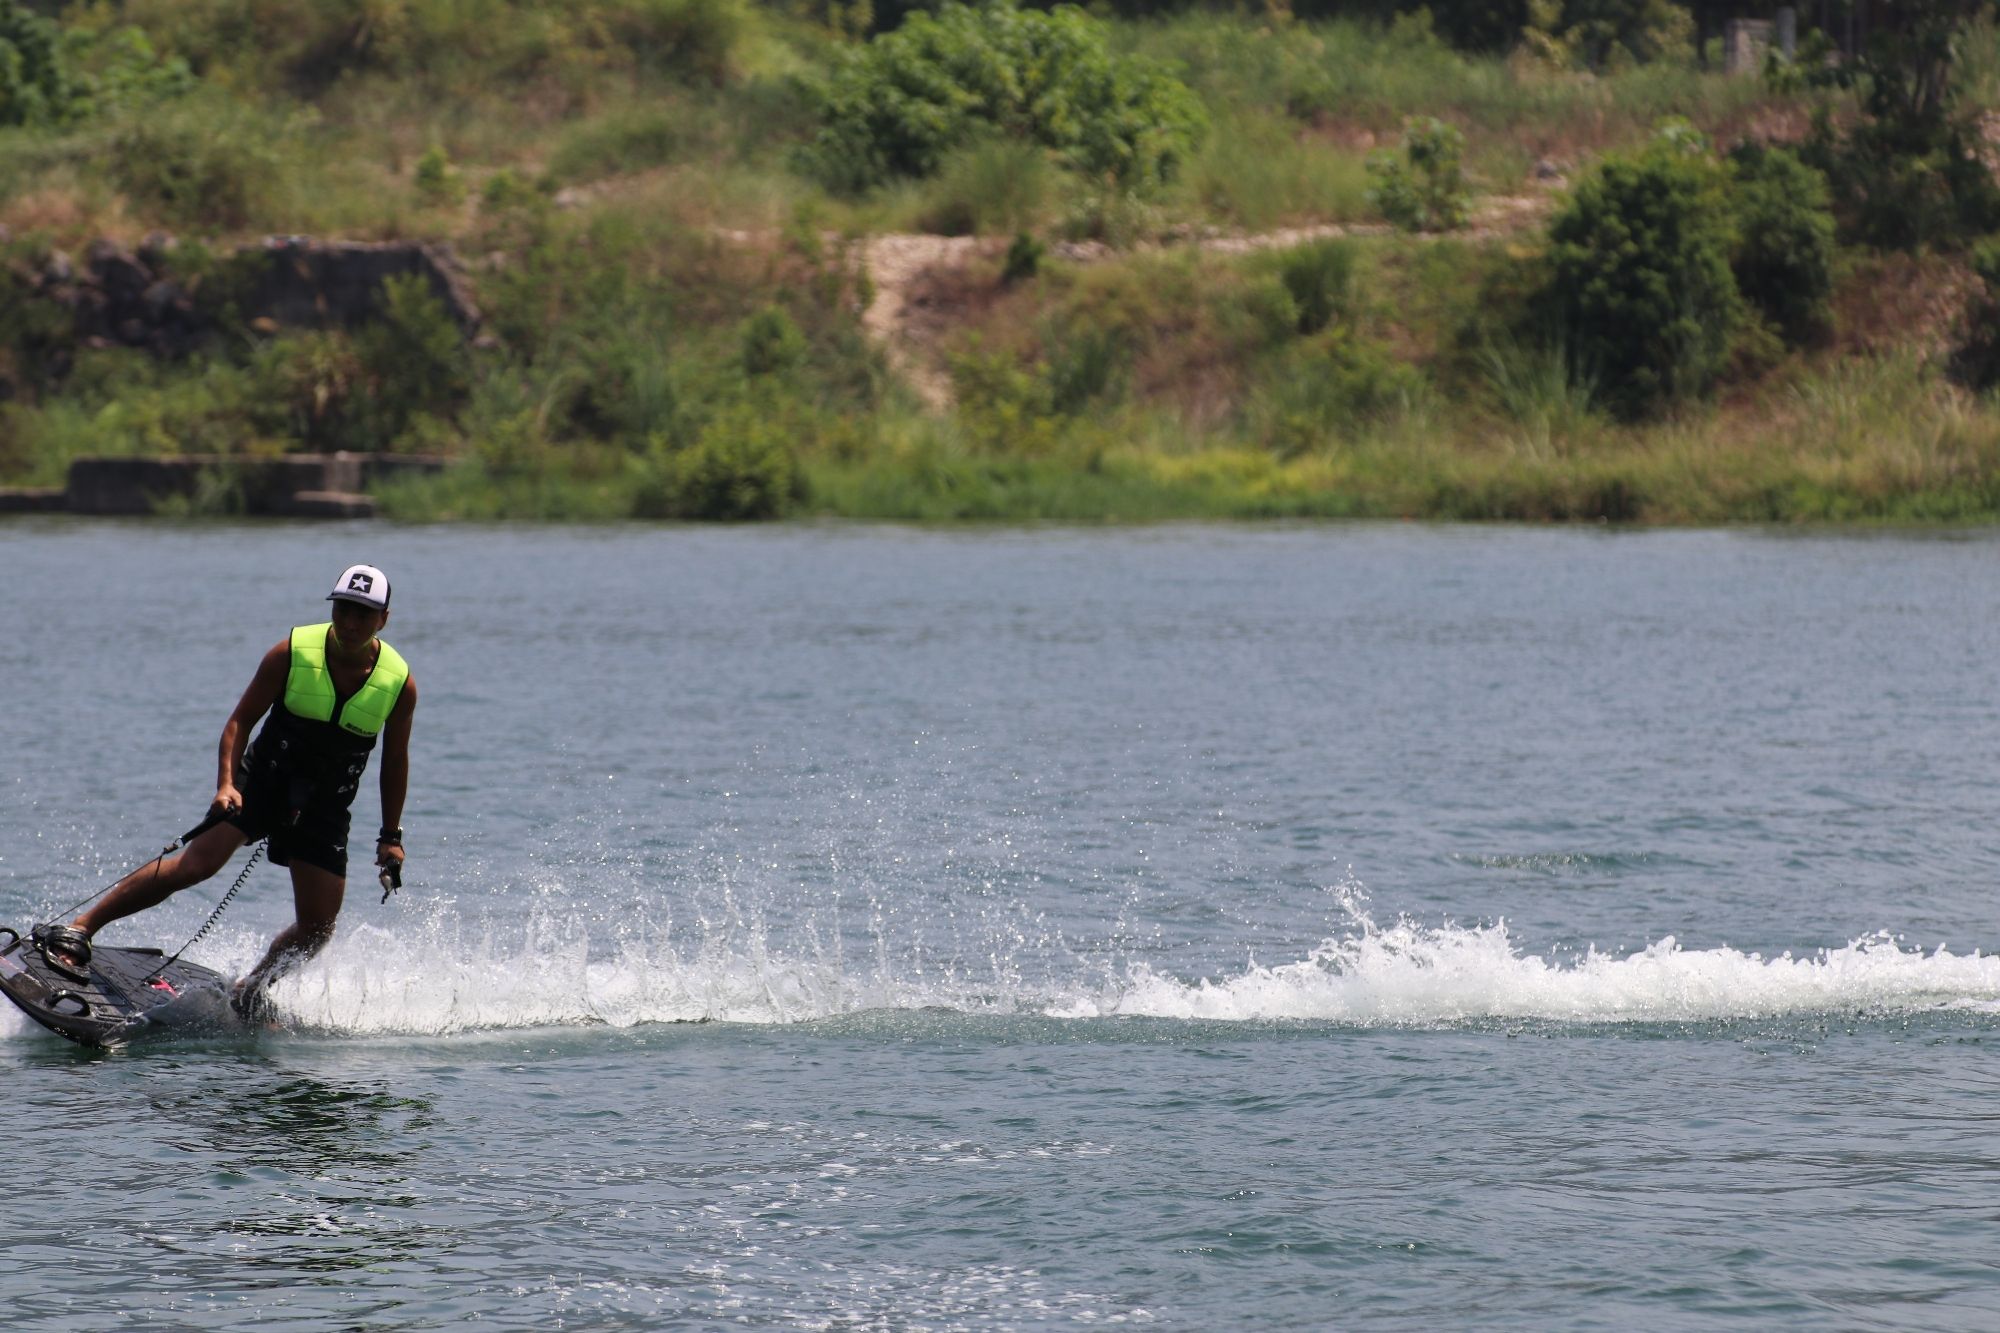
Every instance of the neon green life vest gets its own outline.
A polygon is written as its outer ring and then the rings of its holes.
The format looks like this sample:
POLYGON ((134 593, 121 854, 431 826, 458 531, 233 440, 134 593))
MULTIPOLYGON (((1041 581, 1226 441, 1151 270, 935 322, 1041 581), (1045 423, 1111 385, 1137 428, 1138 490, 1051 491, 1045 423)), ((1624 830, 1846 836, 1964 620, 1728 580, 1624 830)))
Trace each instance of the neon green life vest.
MULTIPOLYGON (((328 668, 326 642, 331 622, 293 628, 290 641, 290 664, 282 705, 294 715, 309 721, 332 722, 337 694, 328 668)), ((347 733, 372 739, 382 732, 409 676, 407 662, 385 642, 380 644, 375 668, 341 710, 338 726, 347 733)))

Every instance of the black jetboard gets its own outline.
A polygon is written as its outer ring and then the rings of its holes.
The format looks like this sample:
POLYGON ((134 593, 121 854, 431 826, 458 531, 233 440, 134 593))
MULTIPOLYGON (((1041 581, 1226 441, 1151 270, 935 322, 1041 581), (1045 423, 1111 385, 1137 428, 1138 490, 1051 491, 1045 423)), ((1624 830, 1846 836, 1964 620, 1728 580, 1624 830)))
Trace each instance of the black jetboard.
POLYGON ((35 1021, 69 1039, 88 1046, 116 1046, 144 1028, 156 1026, 211 1028, 230 1025, 229 985, 219 973, 191 962, 167 959, 161 950, 95 946, 83 980, 53 965, 33 937, 24 938, 10 928, 0 926, 0 992, 35 1021))

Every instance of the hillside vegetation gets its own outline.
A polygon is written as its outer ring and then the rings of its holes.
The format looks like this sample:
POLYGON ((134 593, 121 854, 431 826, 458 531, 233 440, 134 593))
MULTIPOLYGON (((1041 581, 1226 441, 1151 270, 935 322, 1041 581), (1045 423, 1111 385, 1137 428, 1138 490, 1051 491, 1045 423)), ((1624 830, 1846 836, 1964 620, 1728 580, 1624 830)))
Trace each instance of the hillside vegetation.
POLYGON ((77 455, 347 449, 452 455, 461 465, 383 493, 389 512, 407 518, 761 518, 814 513, 914 519, 1342 515, 1633 521, 1988 520, 2000 515, 2000 215, 1988 111, 2000 101, 2000 40, 1983 8, 1921 0, 1851 55, 1806 32, 1797 60, 1730 77, 1686 10, 1663 0, 1573 0, 1315 18, 1309 8, 1174 12, 685 0, 164 0, 31 5, 0 0, 0 484, 56 484, 77 455), (436 243, 456 255, 485 319, 470 339, 420 285, 394 283, 362 327, 287 329, 231 316, 231 254, 269 234, 436 243), (78 336, 49 275, 102 238, 146 251, 212 315, 211 333, 170 355, 78 336), (891 273, 874 238, 909 232, 980 237, 949 263, 891 273))

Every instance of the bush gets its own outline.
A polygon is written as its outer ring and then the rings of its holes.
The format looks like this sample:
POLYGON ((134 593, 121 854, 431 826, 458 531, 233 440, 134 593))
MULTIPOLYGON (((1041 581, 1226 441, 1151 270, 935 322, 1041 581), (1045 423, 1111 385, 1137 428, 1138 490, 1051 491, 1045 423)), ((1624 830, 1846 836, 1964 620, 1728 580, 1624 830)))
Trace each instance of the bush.
POLYGON ((608 33, 633 53, 642 69, 718 86, 727 81, 736 64, 736 53, 751 23, 747 8, 737 0, 617 0, 608 7, 608 33))
POLYGON ((1739 241, 1731 265, 1740 293, 1770 321, 1789 345, 1801 345, 1824 335, 1830 323, 1834 226, 1826 178, 1787 149, 1745 144, 1732 151, 1729 161, 1734 180, 1731 195, 1739 241))
POLYGON ((258 217, 283 174, 283 157, 270 136, 266 117, 223 97, 202 97, 127 115, 111 128, 105 144, 108 173, 114 185, 140 209, 173 224, 193 228, 239 229, 258 217))
POLYGON ((1060 416, 1076 416, 1095 401, 1113 401, 1122 394, 1132 355, 1127 335, 1120 329, 1097 327, 1086 323, 1062 332, 1053 341, 1040 375, 1047 387, 1047 401, 1052 412, 1060 416))
POLYGON ((672 163, 686 154, 694 142, 686 109, 676 106, 641 106, 620 109, 577 123, 564 131, 549 159, 546 173, 555 181, 586 182, 672 163))
POLYGON ((1982 283, 1982 295, 1969 307, 1964 335, 1951 360, 1952 374, 1961 382, 1978 391, 1988 391, 2000 386, 2000 236, 1976 245, 1970 255, 1971 267, 1982 283))
POLYGON ((928 177, 952 150, 991 133, 1031 141, 1054 150, 1066 166, 1090 176, 1112 180, 1125 190, 1145 191, 1170 179, 1201 133, 1206 120, 1199 103, 1185 86, 1149 61, 1110 54, 1103 25, 1070 5, 1045 13, 994 3, 979 9, 948 2, 934 15, 915 12, 901 28, 874 38, 861 52, 850 57, 821 93, 823 127, 805 155, 805 166, 834 188, 857 192, 896 177, 928 177))
POLYGON ((931 186, 918 225, 934 234, 961 235, 1017 231, 1033 222, 1047 197, 1050 171, 1045 150, 1037 144, 982 138, 944 158, 931 186))
POLYGON ((1577 188, 1549 225, 1549 283, 1542 295, 1554 335, 1580 359, 1576 378, 1594 377, 1606 406, 1625 418, 1644 416, 1672 402, 1706 393, 1725 364, 1743 312, 1730 264, 1734 236, 1726 174, 1717 162, 1682 141, 1658 141, 1637 155, 1607 157, 1577 188))
POLYGON ((434 144, 419 157, 414 170, 413 182, 420 197, 427 203, 433 205, 450 205, 462 200, 464 193, 463 181, 451 165, 446 150, 440 145, 434 144))
POLYGON ((500 87, 523 93, 533 84, 577 87, 607 67, 710 83, 722 81, 736 64, 736 49, 756 19, 740 0, 454 0, 450 3, 410 0, 123 0, 115 7, 125 21, 140 24, 168 51, 189 57, 205 75, 233 85, 314 97, 347 79, 374 74, 421 82, 433 95, 464 99, 500 87))
POLYGON ((289 439, 311 449, 343 449, 356 442, 351 436, 354 399, 365 377, 349 339, 335 332, 311 332, 271 340, 256 349, 249 366, 255 389, 252 405, 253 420, 262 433, 289 439))
POLYGON ((1279 262, 1279 275, 1296 313, 1296 332, 1309 335, 1317 333, 1338 318, 1351 312, 1354 295, 1355 248, 1350 241, 1329 239, 1303 245, 1284 253, 1279 262))
POLYGON ((1385 346, 1344 329, 1331 329, 1315 339, 1299 344, 1277 362, 1266 388, 1253 399, 1253 429, 1263 446, 1282 457, 1295 457, 1339 440, 1354 440, 1396 412, 1409 407, 1425 390, 1421 373, 1394 358, 1385 346))
POLYGON ((753 377, 782 373, 793 369, 805 359, 807 348, 805 337, 793 319, 781 307, 769 306, 751 316, 743 325, 741 335, 741 364, 746 375, 753 377))
POLYGON ((1912 0, 1898 7, 1897 21, 1877 29, 1859 57, 1813 77, 1862 87, 1865 117, 1840 131, 1822 109, 1805 144, 1805 158, 1826 173, 1835 198, 1841 200, 1841 228, 1851 239, 1876 246, 1912 249, 1979 236, 2000 225, 2000 192, 1984 159, 1985 145, 1979 120, 1962 103, 1959 67, 1966 27, 1984 6, 1968 0, 1912 0))
POLYGON ((489 176, 480 191, 480 202, 486 210, 498 212, 532 203, 538 196, 534 186, 512 167, 503 167, 489 176))
POLYGON ((32 399, 56 388, 72 368, 78 339, 75 311, 64 303, 48 299, 38 291, 40 268, 47 258, 39 246, 26 242, 13 242, 0 251, 0 380, 7 388, 6 397, 24 396, 32 399))
POLYGON ((38 15, 14 0, 0 0, 0 126, 46 126, 60 124, 83 112, 87 104, 87 90, 71 70, 63 50, 63 33, 55 23, 38 15))
POLYGON ((104 35, 93 42, 77 42, 87 72, 92 108, 97 110, 148 105, 186 95, 194 89, 196 81, 187 61, 179 57, 162 58, 141 28, 127 26, 104 35))
POLYGON ((1957 242, 2000 224, 2000 194, 1979 155, 1981 144, 1975 129, 1958 123, 1906 131, 1880 122, 1862 122, 1841 135, 1821 116, 1803 147, 1804 159, 1824 172, 1841 207, 1839 217, 1843 236, 1854 243, 1908 251, 1957 242))
POLYGON ((1029 233, 1024 231, 1016 234, 1004 257, 1001 275, 1001 285, 1010 287, 1035 277, 1046 254, 1046 247, 1029 233))
POLYGON ((446 416, 464 400, 469 388, 469 368, 463 336, 423 277, 413 274, 384 281, 382 317, 354 335, 355 353, 362 372, 368 377, 371 443, 374 448, 388 447, 422 415, 446 416))
POLYGON ((778 519, 794 509, 805 497, 803 474, 784 428, 748 406, 731 409, 706 428, 692 445, 678 450, 658 444, 652 475, 636 494, 633 509, 635 517, 728 521, 778 519))
POLYGON ((1469 195, 1462 168, 1464 136, 1455 128, 1433 117, 1406 123, 1400 155, 1386 150, 1372 156, 1367 167, 1376 184, 1369 190, 1369 200, 1389 222, 1402 230, 1424 232, 1453 230, 1463 226, 1469 217, 1469 195))
POLYGON ((1520 31, 1525 48, 1558 67, 1596 70, 1617 69, 1643 62, 1689 59, 1693 53, 1694 20, 1688 8, 1669 0, 1525 0, 1527 21, 1520 31))

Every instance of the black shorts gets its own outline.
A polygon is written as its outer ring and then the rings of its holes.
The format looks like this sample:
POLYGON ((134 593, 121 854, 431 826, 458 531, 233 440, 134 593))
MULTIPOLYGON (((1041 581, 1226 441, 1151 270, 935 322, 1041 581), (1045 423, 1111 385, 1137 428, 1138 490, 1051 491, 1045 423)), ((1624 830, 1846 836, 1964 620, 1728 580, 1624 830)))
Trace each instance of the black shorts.
POLYGON ((247 842, 268 838, 267 855, 272 865, 288 866, 296 859, 345 879, 348 857, 347 850, 351 813, 345 802, 312 793, 301 798, 300 791, 282 772, 253 766, 240 789, 244 805, 226 821, 244 833, 247 842))

